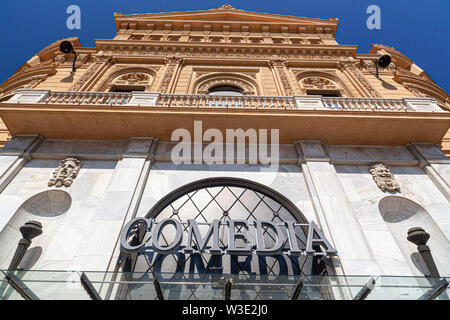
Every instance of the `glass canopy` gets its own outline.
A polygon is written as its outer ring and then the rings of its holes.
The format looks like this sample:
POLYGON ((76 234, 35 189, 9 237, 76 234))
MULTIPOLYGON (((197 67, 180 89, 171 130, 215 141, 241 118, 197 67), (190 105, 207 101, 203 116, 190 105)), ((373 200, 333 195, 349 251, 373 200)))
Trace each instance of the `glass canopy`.
POLYGON ((449 300, 448 278, 413 277, 399 276, 308 276, 302 275, 286 276, 241 274, 237 275, 215 274, 143 273, 57 271, 12 271, 0 270, 0 299, 5 300, 62 300, 84 300, 91 299, 114 300, 154 300, 158 299, 169 300, 352 300, 356 299, 379 300, 449 300))

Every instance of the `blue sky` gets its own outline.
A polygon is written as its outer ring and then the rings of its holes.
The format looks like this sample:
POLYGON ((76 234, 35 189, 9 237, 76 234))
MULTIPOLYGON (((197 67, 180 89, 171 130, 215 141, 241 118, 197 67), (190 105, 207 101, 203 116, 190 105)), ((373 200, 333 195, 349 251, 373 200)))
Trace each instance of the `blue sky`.
POLYGON ((215 8, 227 3, 237 8, 252 11, 318 18, 339 17, 340 23, 337 34, 337 41, 342 44, 354 44, 359 46, 358 53, 367 53, 372 43, 389 45, 403 53, 429 74, 438 85, 450 93, 449 65, 450 51, 449 30, 450 0, 384 0, 322 0, 318 1, 302 0, 251 0, 239 1, 235 0, 217 1, 213 0, 167 1, 139 0, 17 0, 0 0, 0 19, 3 27, 0 36, 0 82, 11 76, 16 69, 43 48, 59 39, 74 36, 79 36, 84 47, 94 47, 94 39, 107 39, 115 36, 115 27, 113 21, 113 12, 121 12, 126 14, 139 13, 196 10, 215 8), (73 4, 80 6, 82 15, 81 30, 68 30, 66 26, 66 8, 73 4), (366 26, 366 21, 369 16, 366 12, 367 6, 377 4, 381 9, 381 30, 369 30, 366 26))

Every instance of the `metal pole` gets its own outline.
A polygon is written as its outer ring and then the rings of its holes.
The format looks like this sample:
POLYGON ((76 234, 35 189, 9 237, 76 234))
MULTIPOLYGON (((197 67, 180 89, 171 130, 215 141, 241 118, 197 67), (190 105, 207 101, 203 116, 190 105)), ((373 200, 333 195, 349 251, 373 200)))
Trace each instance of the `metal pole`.
POLYGON ((21 228, 20 226, 20 231, 23 237, 19 242, 17 248, 10 264, 7 270, 17 270, 17 268, 21 262, 27 250, 32 243, 32 239, 42 234, 42 223, 35 221, 27 221, 21 228))
POLYGON ((429 290, 418 299, 419 300, 433 300, 435 299, 441 294, 445 291, 449 284, 447 280, 445 278, 443 279, 439 279, 441 280, 439 286, 436 287, 436 288, 429 290))
POLYGON ((9 285, 16 291, 26 300, 40 300, 20 279, 11 272, 7 272, 6 274, 3 272, 5 274, 5 278, 8 282, 9 285))
POLYGON ((154 278, 154 279, 153 283, 155 288, 158 299, 159 300, 164 300, 164 298, 162 290, 160 286, 160 284, 155 274, 152 271, 154 278))
POLYGON ((299 282, 296 287, 293 295, 291 299, 292 300, 297 300, 303 288, 304 284, 301 278, 299 281, 299 282))
POLYGON ((430 248, 426 244, 430 237, 430 235, 423 228, 415 227, 408 230, 407 240, 417 245, 418 252, 419 252, 430 273, 430 274, 425 276, 440 277, 439 273, 431 253, 430 248))
POLYGON ((371 277, 368 281, 363 287, 357 294, 353 299, 354 300, 365 300, 370 293, 371 293, 375 286, 376 280, 375 278, 371 277))
POLYGON ((100 295, 97 291, 92 284, 90 280, 84 272, 83 272, 80 277, 80 280, 83 287, 88 294, 91 299, 94 300, 102 300, 101 296, 100 295))
POLYGON ((231 291, 232 283, 231 278, 228 278, 228 279, 225 285, 225 300, 230 300, 231 298, 231 291))
POLYGON ((77 57, 76 53, 74 49, 72 49, 72 54, 73 52, 74 58, 73 63, 72 70, 71 74, 75 73, 75 65, 77 57))

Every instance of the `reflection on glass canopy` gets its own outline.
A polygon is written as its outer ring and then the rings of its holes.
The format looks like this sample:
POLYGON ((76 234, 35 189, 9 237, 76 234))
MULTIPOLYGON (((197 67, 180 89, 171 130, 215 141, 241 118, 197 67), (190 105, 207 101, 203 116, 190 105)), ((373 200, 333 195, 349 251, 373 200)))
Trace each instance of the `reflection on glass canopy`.
POLYGON ((449 300, 450 291, 448 285, 449 278, 414 277, 406 276, 382 276, 372 277, 367 275, 353 276, 344 276, 266 275, 253 275, 249 277, 242 275, 234 275, 192 274, 188 275, 163 273, 82 272, 70 271, 12 271, 0 270, 0 300, 9 300, 37 299, 46 300, 88 300, 97 295, 97 299, 108 300, 120 299, 151 300, 161 299, 168 300, 351 300, 356 299, 379 300, 449 300), (83 273, 91 288, 82 285, 81 277, 83 273), (124 287, 133 289, 123 296, 120 292, 124 287), (374 283, 373 287, 367 285, 372 279, 374 283), (9 279, 15 279, 13 284, 9 279))

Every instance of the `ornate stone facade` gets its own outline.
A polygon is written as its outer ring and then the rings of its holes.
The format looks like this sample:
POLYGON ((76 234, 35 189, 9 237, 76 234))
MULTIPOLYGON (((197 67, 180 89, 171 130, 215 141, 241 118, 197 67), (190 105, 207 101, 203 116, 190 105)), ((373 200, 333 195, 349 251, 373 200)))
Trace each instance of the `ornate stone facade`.
MULTIPOLYGON (((447 95, 408 59, 389 47, 374 44, 369 54, 357 54, 355 45, 340 45, 335 39, 337 19, 313 19, 249 12, 225 5, 216 9, 188 12, 126 15, 114 14, 118 34, 112 39, 96 39, 95 48, 83 48, 77 39, 70 39, 79 54, 93 59, 80 59, 75 73, 71 74, 70 58, 60 54, 58 41, 38 53, 0 86, 0 114, 14 137, 0 152, 0 269, 6 269, 16 246, 20 224, 28 218, 42 222, 44 234, 34 240, 34 259, 26 259, 24 270, 71 270, 109 272, 118 281, 129 266, 139 266, 145 281, 154 264, 135 263, 121 253, 119 238, 123 227, 134 218, 147 217, 159 221, 174 215, 185 223, 191 218, 209 222, 221 218, 274 221, 278 223, 291 222, 294 229, 313 221, 336 249, 338 256, 268 255, 263 258, 247 256, 242 268, 225 251, 219 268, 210 269, 210 256, 168 256, 154 255, 163 272, 192 275, 192 270, 218 271, 225 275, 233 273, 277 276, 331 274, 339 281, 345 276, 410 276, 423 276, 405 239, 408 227, 421 226, 431 233, 430 243, 443 276, 449 276, 450 222, 449 161, 436 145, 448 129, 450 118, 447 95), (274 161, 269 165, 250 156, 251 145, 243 154, 215 153, 219 163, 211 164, 200 158, 211 145, 197 144, 185 163, 175 164, 172 157, 177 145, 172 133, 179 128, 192 137, 198 133, 196 121, 201 121, 202 133, 242 131, 251 139, 252 132, 257 132, 260 147, 266 143, 261 133, 270 131, 270 150, 274 161), (381 54, 391 54, 395 67, 380 71, 380 81, 369 64, 381 54), (168 194, 186 197, 166 202, 168 194), (207 188, 190 189, 201 181, 207 188), (434 101, 440 99, 441 110, 434 101)), ((100 294, 112 299, 124 293, 129 297, 151 291, 151 286, 118 286, 117 281, 98 286, 100 294)), ((346 290, 329 290, 328 297, 352 299, 363 287, 346 290)), ((39 290, 39 297, 44 299, 68 290, 39 290)), ((384 298, 391 290, 380 285, 374 292, 384 298)), ((178 288, 167 295, 167 286, 161 286, 167 297, 187 292, 178 288)), ((322 296, 322 290, 304 290, 308 294, 313 291, 322 296)), ((228 241, 224 232, 219 240, 228 241)))

